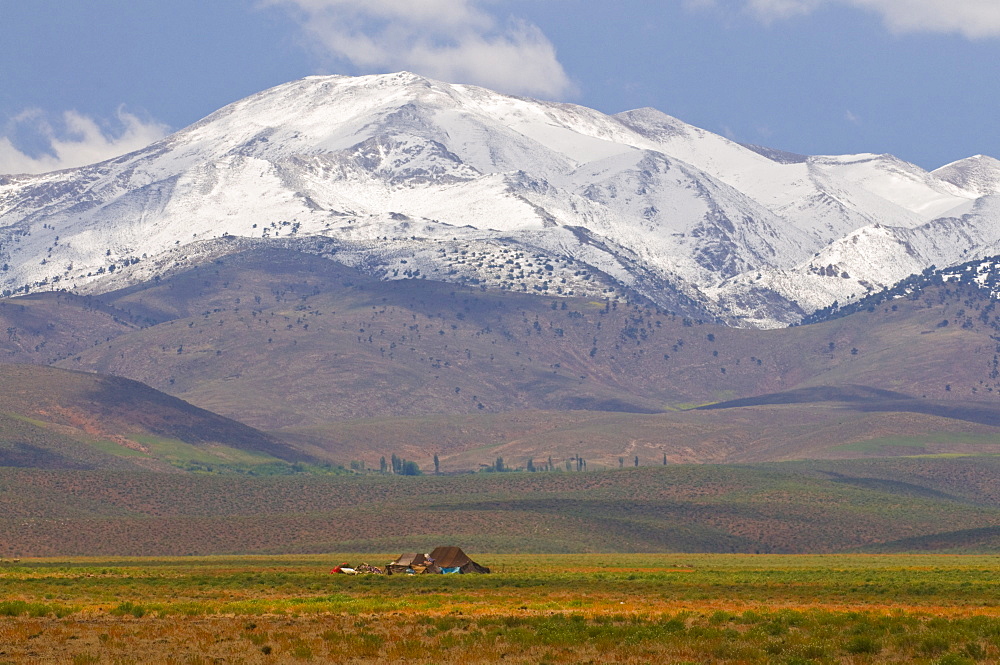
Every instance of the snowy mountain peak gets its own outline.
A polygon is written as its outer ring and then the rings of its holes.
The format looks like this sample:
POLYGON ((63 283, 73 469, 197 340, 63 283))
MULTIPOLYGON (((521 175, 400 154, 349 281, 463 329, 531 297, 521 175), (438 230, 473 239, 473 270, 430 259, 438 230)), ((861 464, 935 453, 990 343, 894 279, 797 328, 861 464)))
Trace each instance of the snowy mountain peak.
POLYGON ((236 102, 138 152, 88 167, 43 175, 0 178, 0 288, 9 292, 51 288, 98 289, 113 275, 115 285, 156 276, 161 270, 247 243, 283 243, 337 258, 388 279, 435 278, 554 296, 579 295, 596 298, 640 295, 670 309, 732 317, 746 325, 784 325, 837 298, 842 302, 894 278, 899 271, 945 264, 1000 244, 1000 162, 979 156, 930 173, 889 155, 803 156, 739 144, 648 107, 610 116, 586 107, 507 96, 477 86, 448 84, 405 72, 360 77, 317 76, 286 83, 236 102))
POLYGON ((957 161, 932 171, 933 175, 956 186, 981 196, 993 194, 1000 194, 1000 160, 984 155, 978 155, 957 161))

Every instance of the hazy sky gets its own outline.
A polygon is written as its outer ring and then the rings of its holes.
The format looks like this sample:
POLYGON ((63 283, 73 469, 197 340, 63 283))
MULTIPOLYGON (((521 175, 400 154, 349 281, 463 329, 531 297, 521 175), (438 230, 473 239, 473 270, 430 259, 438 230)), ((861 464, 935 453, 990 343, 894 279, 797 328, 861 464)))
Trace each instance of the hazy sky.
POLYGON ((418 0, 0 0, 0 173, 48 170, 100 160, 141 146, 246 95, 295 78, 318 73, 358 74, 408 70, 446 81, 475 83, 510 93, 582 104, 610 113, 650 105, 690 123, 738 140, 808 154, 889 152, 929 169, 976 153, 1000 157, 1000 0, 418 0))

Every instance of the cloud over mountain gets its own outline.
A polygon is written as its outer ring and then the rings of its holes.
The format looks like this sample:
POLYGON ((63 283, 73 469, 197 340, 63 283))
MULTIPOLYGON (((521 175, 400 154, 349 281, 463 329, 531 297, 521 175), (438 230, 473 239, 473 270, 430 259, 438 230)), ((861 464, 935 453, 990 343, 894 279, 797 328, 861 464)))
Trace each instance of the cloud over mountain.
POLYGON ((557 58, 554 46, 536 25, 514 18, 503 20, 477 0, 429 0, 417 3, 400 0, 371 0, 362 4, 351 0, 265 0, 266 4, 283 6, 291 10, 309 35, 333 56, 365 70, 409 70, 446 81, 479 84, 509 93, 558 98, 570 93, 574 87, 557 58))
POLYGON ((33 155, 21 150, 6 136, 0 136, 0 174, 23 173, 35 174, 87 165, 108 159, 140 149, 165 136, 169 127, 155 121, 146 121, 120 108, 117 113, 118 132, 110 131, 93 118, 74 111, 63 112, 58 128, 42 112, 35 110, 25 111, 10 121, 9 129, 17 128, 33 135, 44 146, 40 154, 33 155))

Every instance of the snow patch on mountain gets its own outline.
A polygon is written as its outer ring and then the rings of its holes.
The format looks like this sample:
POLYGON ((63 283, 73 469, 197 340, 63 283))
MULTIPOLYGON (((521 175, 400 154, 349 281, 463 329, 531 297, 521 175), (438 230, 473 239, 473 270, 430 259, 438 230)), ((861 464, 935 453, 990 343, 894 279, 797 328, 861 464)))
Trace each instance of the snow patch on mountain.
POLYGON ((932 171, 933 175, 962 189, 982 196, 992 194, 1000 194, 1000 160, 985 155, 978 155, 957 161, 932 171))
POLYGON ((243 99, 140 151, 92 166, 34 176, 0 176, 0 288, 8 292, 57 288, 84 289, 157 275, 157 271, 247 242, 286 243, 356 265, 386 279, 427 278, 555 296, 626 297, 638 294, 663 306, 734 319, 741 325, 772 326, 793 323, 810 311, 860 296, 913 272, 994 253, 1000 240, 1000 161, 985 157, 969 158, 929 173, 889 155, 803 156, 739 144, 648 108, 610 116, 584 107, 506 96, 475 86, 447 84, 404 73, 363 77, 323 76, 294 81, 243 99))

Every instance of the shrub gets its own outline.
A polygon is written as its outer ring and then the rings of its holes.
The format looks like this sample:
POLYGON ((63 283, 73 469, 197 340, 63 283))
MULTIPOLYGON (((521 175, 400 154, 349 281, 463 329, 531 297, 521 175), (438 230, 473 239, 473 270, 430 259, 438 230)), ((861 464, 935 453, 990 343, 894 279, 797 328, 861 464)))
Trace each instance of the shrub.
POLYGON ((306 643, 302 641, 296 641, 293 645, 291 650, 292 656, 298 659, 308 660, 312 659, 313 655, 311 647, 306 643))
POLYGON ((933 655, 946 652, 950 647, 950 641, 946 638, 940 635, 931 635, 924 638, 920 644, 920 650, 927 655, 933 655))
POLYGON ((867 635, 859 635, 850 639, 845 645, 844 649, 847 653, 854 654, 876 654, 880 652, 882 648, 881 642, 867 635))
POLYGON ((975 665, 975 660, 955 653, 949 653, 936 661, 936 665, 975 665))
POLYGON ((981 660, 986 658, 986 650, 979 642, 968 642, 963 649, 963 653, 974 660, 981 660))
POLYGON ((127 601, 110 610, 110 614, 117 616, 131 615, 137 618, 141 618, 147 614, 147 609, 141 605, 140 605, 127 601))
POLYGON ((80 654, 76 654, 73 656, 71 661, 73 665, 90 665, 98 663, 100 660, 100 656, 96 654, 84 653, 80 654))

